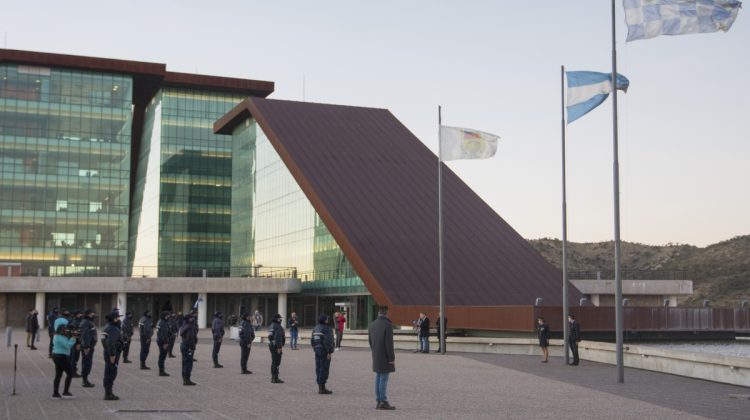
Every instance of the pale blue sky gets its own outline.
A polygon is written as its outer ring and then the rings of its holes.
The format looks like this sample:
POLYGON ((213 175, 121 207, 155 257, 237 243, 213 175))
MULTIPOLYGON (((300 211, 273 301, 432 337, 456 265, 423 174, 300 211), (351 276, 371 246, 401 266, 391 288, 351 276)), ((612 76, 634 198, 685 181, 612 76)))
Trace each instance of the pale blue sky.
MULTIPOLYGON (((388 108, 432 150, 437 151, 437 105, 443 105, 443 123, 496 133, 502 137, 498 153, 493 159, 450 162, 451 168, 526 238, 560 237, 560 64, 572 70, 610 71, 610 2, 601 0, 551 1, 325 1, 61 1, 5 2, 0 12, 0 35, 7 33, 7 48, 167 63, 170 70, 276 81, 276 91, 271 98, 301 100, 304 76, 308 101, 388 108)), ((662 37, 625 44, 626 30, 618 0, 618 70, 632 81, 628 95, 620 95, 620 139, 622 239, 653 244, 676 242, 704 245, 750 232, 750 21, 745 7, 729 33, 662 37)), ((575 241, 605 241, 613 238, 611 100, 570 126, 568 132, 568 181, 569 239, 575 241)))

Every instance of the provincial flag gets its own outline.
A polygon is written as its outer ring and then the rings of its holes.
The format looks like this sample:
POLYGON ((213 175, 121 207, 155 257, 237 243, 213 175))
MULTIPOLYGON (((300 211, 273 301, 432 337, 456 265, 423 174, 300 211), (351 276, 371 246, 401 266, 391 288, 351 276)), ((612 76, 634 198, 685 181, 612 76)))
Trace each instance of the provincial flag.
POLYGON ((627 41, 653 38, 662 35, 675 35, 716 32, 720 30, 725 32, 729 30, 734 22, 741 6, 741 2, 737 0, 624 0, 623 3, 628 31, 627 41))
MULTIPOLYGON (((581 117, 601 104, 608 96, 612 90, 611 73, 605 73, 586 71, 566 71, 568 88, 567 93, 567 109, 568 117, 567 122, 570 123, 581 117)), ((629 80, 624 76, 617 74, 617 89, 627 91, 629 84, 629 80)))
POLYGON ((492 157, 496 153, 499 136, 471 129, 445 126, 441 125, 439 132, 441 153, 440 160, 444 161, 462 159, 483 159, 492 157))

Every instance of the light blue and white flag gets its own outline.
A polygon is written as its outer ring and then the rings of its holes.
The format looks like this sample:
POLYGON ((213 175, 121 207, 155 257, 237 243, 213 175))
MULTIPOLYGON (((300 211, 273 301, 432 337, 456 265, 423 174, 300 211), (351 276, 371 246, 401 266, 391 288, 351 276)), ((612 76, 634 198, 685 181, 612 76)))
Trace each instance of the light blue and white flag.
MULTIPOLYGON (((612 90, 611 73, 605 73, 586 71, 566 71, 568 88, 567 93, 567 103, 568 123, 573 122, 601 104, 608 96, 612 90)), ((629 84, 629 80, 620 74, 617 74, 617 89, 627 91, 629 84)))
POLYGON ((662 35, 676 35, 722 31, 728 31, 734 22, 742 3, 737 0, 623 0, 626 22, 628 29, 627 41, 631 41, 652 38, 662 35))

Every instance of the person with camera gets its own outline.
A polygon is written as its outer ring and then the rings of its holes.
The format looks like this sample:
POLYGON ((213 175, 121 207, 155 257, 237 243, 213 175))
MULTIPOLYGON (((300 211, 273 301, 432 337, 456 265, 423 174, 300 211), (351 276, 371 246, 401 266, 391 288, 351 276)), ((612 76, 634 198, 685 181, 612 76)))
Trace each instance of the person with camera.
POLYGON ((191 376, 194 358, 193 357, 197 343, 197 332, 196 319, 191 312, 186 316, 182 325, 179 330, 179 334, 182 338, 182 341, 180 349, 182 354, 182 369, 183 385, 188 386, 196 385, 197 384, 191 381, 191 376))
POLYGON ((113 387, 117 374, 119 358, 123 349, 124 339, 119 319, 120 315, 118 310, 113 310, 111 314, 106 315, 107 324, 104 329, 102 335, 102 343, 105 366, 103 384, 105 391, 105 395, 104 400, 119 400, 119 397, 113 394, 113 387))
POLYGON ((268 330, 269 348, 272 360, 271 369, 272 378, 271 383, 284 383, 284 381, 279 378, 279 367, 281 362, 283 349, 285 342, 285 331, 281 323, 283 317, 279 314, 274 314, 271 318, 271 324, 268 330))
POLYGON ((240 361, 242 374, 251 374, 252 372, 246 368, 251 349, 252 343, 255 337, 255 330, 251 322, 252 317, 250 313, 246 312, 241 315, 242 320, 240 324, 239 339, 239 344, 241 348, 241 359, 240 361))
POLYGON ((139 321, 139 332, 141 349, 140 350, 140 370, 151 370, 147 365, 146 367, 146 362, 150 349, 150 344, 153 333, 153 328, 151 312, 147 309, 143 314, 142 318, 139 321))
POLYGON ((94 387, 93 383, 89 382, 88 377, 91 371, 92 367, 94 348, 97 341, 97 331, 93 320, 97 313, 90 309, 86 309, 84 312, 84 317, 80 324, 82 356, 82 366, 81 375, 83 379, 82 382, 82 386, 89 388, 94 387))
POLYGON ((335 349, 334 342, 334 334, 329 324, 329 317, 325 314, 321 314, 317 324, 314 329, 311 338, 311 343, 313 347, 315 355, 315 359, 316 381, 319 387, 318 394, 332 394, 332 392, 326 388, 326 384, 329 374, 331 359, 335 349))
POLYGON ((124 320, 121 321, 121 328, 123 344, 122 354, 123 358, 123 363, 132 363, 128 358, 130 347, 132 340, 132 336, 134 335, 133 320, 132 322, 133 317, 132 312, 127 312, 125 316, 124 320))
POLYGON ((61 318, 56 323, 55 334, 53 337, 53 344, 52 357, 55 367, 55 377, 53 383, 53 399, 70 398, 74 397, 69 391, 70 385, 72 381, 72 366, 70 359, 71 348, 75 345, 77 337, 75 332, 69 328, 66 318, 61 318), (66 373, 63 396, 59 395, 59 385, 63 373, 66 373))
POLYGON ((171 336, 171 329, 169 325, 168 320, 170 313, 167 311, 163 311, 157 324, 156 330, 157 338, 157 345, 159 352, 158 360, 159 376, 170 376, 165 370, 165 361, 167 357, 169 344, 171 336))

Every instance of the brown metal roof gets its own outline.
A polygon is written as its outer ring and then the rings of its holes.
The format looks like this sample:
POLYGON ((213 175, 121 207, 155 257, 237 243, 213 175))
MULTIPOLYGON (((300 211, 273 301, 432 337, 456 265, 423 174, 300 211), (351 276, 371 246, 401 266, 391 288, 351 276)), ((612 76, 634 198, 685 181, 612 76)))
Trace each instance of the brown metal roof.
MULTIPOLYGON (((438 301, 438 268, 437 157, 387 110, 253 98, 248 98, 215 124, 214 132, 227 134, 251 114, 255 118, 376 300, 391 305, 436 305, 438 301)), ((561 272, 551 265, 523 238, 445 165, 443 175, 446 304, 455 306, 533 305, 536 297, 542 297, 546 305, 561 305, 561 272)), ((582 295, 571 286, 570 300, 576 302, 582 295)))

